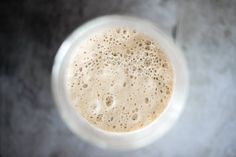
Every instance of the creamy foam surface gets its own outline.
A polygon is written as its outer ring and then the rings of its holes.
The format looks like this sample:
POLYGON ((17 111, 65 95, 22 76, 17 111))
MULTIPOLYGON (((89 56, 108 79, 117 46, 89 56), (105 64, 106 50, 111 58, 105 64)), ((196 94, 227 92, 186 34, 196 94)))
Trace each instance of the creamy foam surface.
POLYGON ((169 60, 157 41, 146 35, 131 28, 117 28, 113 27, 99 30, 79 43, 74 56, 73 56, 67 69, 66 86, 69 99, 74 109, 82 115, 91 125, 107 131, 118 132, 127 132, 136 130, 146 126, 159 117, 167 105, 172 93, 173 83, 173 70, 169 60))

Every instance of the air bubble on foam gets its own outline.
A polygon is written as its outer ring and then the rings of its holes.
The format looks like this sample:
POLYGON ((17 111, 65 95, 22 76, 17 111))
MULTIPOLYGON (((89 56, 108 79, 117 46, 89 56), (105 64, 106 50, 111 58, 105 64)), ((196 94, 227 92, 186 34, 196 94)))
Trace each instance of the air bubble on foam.
POLYGON ((167 63, 163 63, 162 66, 164 68, 168 68, 168 64, 167 63))
POLYGON ((136 113, 132 115, 132 120, 135 121, 138 119, 138 114, 136 113))
POLYGON ((96 121, 102 121, 103 115, 104 114, 98 114, 96 118, 96 121))
POLYGON ((145 50, 150 50, 151 49, 149 45, 147 45, 146 47, 145 45, 145 50))
POLYGON ((107 107, 110 107, 113 103, 113 96, 107 96, 105 100, 105 103, 107 107))
POLYGON ((170 93, 170 91, 168 90, 166 90, 166 94, 169 95, 170 93))
POLYGON ((151 41, 147 40, 145 42, 146 45, 151 45, 152 44, 151 41))
POLYGON ((87 88, 89 86, 87 84, 83 84, 83 88, 87 88))
POLYGON ((126 82, 124 82, 123 85, 123 87, 126 87, 126 82))

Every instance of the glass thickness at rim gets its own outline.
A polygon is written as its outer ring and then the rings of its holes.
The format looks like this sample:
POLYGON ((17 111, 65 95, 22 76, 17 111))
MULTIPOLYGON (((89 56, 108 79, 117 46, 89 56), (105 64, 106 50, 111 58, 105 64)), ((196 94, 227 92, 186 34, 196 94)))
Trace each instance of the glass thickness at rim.
POLYGON ((109 15, 94 19, 77 28, 63 43, 59 49, 55 58, 52 71, 52 90, 55 102, 61 116, 70 129, 77 135, 87 141, 100 147, 119 150, 124 150, 135 149, 146 145, 163 136, 174 124, 182 111, 187 94, 188 88, 188 73, 185 59, 181 51, 174 43, 174 42, 158 29, 158 27, 150 22, 137 18, 133 17, 114 15, 109 15), (161 47, 170 59, 174 72, 174 82, 173 93, 166 108, 157 119, 147 126, 139 130, 125 133, 119 133, 109 132, 96 128, 91 125, 77 113, 73 110, 66 95, 65 84, 65 72, 74 48, 78 42, 82 41, 84 37, 88 36, 92 32, 104 27, 111 27, 113 26, 126 26, 131 27, 148 35, 159 42, 161 47))

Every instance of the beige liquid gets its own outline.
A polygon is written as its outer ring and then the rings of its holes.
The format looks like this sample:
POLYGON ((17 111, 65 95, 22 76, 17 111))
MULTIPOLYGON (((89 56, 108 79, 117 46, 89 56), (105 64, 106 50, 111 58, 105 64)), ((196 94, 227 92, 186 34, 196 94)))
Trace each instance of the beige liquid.
POLYGON ((79 43, 74 57, 73 56, 67 69, 66 83, 68 96, 74 109, 78 112, 92 125, 103 130, 115 132, 127 132, 136 130, 145 127, 159 117, 159 116, 167 106, 169 100, 172 93, 173 83, 173 70, 168 58, 159 45, 159 43, 143 33, 130 28, 117 28, 113 27, 100 30, 92 34, 79 43))

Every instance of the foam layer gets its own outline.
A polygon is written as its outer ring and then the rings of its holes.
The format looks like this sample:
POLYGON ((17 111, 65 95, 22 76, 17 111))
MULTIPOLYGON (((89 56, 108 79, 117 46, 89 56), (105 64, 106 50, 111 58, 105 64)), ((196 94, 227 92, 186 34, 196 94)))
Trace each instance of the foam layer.
POLYGON ((173 83, 173 71, 169 60, 160 47, 157 41, 142 33, 130 28, 109 28, 100 30, 88 37, 78 44, 78 48, 74 57, 72 57, 68 70, 66 80, 67 92, 70 100, 75 110, 81 114, 88 122, 94 126, 104 130, 116 132, 126 132, 136 130, 146 126, 158 117, 167 105, 172 93, 173 83))

